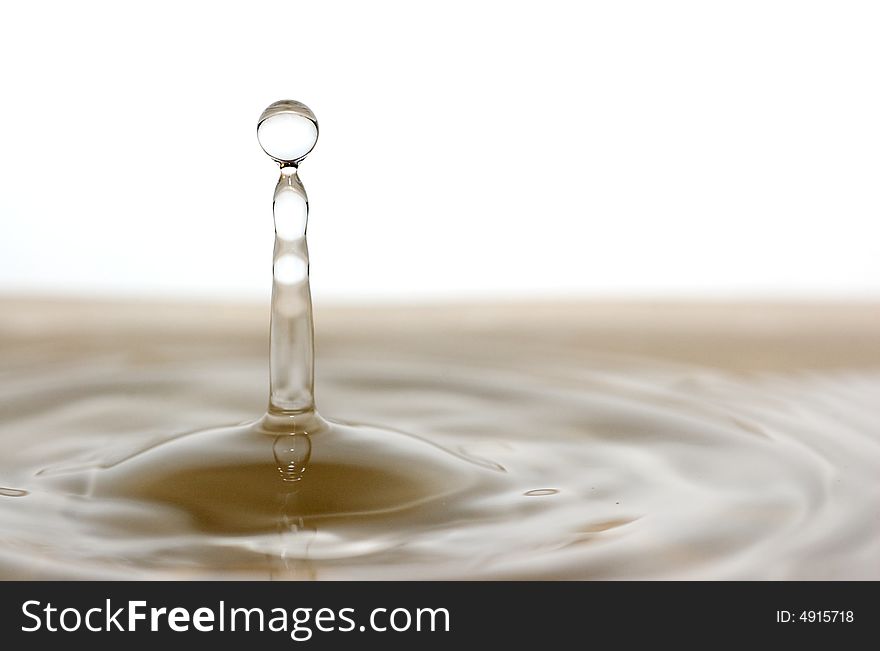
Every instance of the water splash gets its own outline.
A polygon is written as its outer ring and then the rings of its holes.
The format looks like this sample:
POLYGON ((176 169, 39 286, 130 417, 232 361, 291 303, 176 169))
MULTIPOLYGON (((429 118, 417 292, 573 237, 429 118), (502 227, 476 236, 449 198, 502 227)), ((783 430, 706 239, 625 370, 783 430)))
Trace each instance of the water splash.
POLYGON ((316 144, 318 136, 318 123, 312 111, 298 101, 286 100, 274 103, 264 111, 258 123, 258 139, 264 151, 280 165, 282 170, 273 195, 273 213, 275 228, 270 336, 270 413, 280 417, 314 412, 314 339, 311 295, 309 281, 309 257, 306 237, 309 207, 307 195, 297 171, 298 166, 316 144))
POLYGON ((238 576, 257 578, 877 578, 880 547, 877 411, 879 387, 876 316, 865 319, 869 328, 817 328, 816 314, 788 330, 774 331, 768 360, 796 360, 801 366, 756 374, 754 341, 732 344, 717 332, 736 319, 723 315, 701 340, 692 327, 669 330, 681 339, 649 341, 648 318, 592 321, 527 307, 463 318, 460 310, 384 316, 365 311, 337 318, 322 357, 322 401, 331 409, 384 427, 351 426, 321 418, 316 411, 306 237, 308 201, 296 168, 316 142, 317 121, 300 103, 282 102, 264 114, 257 131, 261 146, 281 168, 272 205, 275 223, 269 405, 262 419, 237 426, 198 429, 208 422, 239 422, 265 404, 265 355, 248 328, 217 331, 233 322, 229 312, 182 306, 159 315, 122 326, 103 305, 87 320, 82 311, 46 313, 11 309, 0 333, 12 372, 0 374, 0 470, 5 485, 0 502, 4 527, 0 550, 0 576, 159 578, 238 576), (609 354, 621 341, 608 323, 638 325, 622 338, 641 358, 609 354), (830 360, 859 360, 860 372, 821 368, 830 360), (679 363, 721 354, 715 369, 679 363), (660 363, 674 350, 680 362, 660 363))
POLYGON ((102 504, 119 501, 171 509, 186 516, 199 530, 235 536, 243 532, 290 531, 289 522, 309 518, 357 517, 406 509, 467 490, 491 471, 433 443, 386 428, 346 425, 323 419, 316 410, 314 392, 314 341, 307 238, 309 201, 297 169, 317 142, 318 128, 314 113, 300 102, 285 100, 270 105, 259 119, 257 133, 261 148, 279 165, 280 174, 274 190, 272 208, 275 230, 270 328, 269 405, 262 419, 239 426, 195 431, 134 453, 115 453, 113 463, 93 454, 88 461, 67 461, 62 469, 45 468, 40 472, 47 482, 56 477, 55 489, 88 496, 102 504))

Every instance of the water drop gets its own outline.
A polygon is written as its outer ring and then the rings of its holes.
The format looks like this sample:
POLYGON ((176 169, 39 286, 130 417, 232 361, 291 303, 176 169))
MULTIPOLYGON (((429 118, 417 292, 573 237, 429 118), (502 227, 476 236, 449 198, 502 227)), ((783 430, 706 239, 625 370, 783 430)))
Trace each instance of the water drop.
POLYGON ((556 494, 560 493, 558 489, 536 489, 527 491, 523 494, 526 496, 547 496, 556 494))
POLYGON ((259 120, 257 133, 259 142, 264 151, 277 162, 283 166, 296 165, 314 148, 318 137, 318 123, 312 111, 302 103, 292 100, 282 100, 272 104, 264 111, 259 120))

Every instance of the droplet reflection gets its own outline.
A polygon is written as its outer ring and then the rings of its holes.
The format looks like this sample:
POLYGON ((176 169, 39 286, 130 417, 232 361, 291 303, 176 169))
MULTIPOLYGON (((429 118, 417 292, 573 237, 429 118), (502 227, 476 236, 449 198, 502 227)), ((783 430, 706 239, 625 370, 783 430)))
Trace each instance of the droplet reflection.
POLYGON ((278 470, 284 482, 295 482, 301 480, 306 469, 311 455, 311 442, 309 434, 298 433, 277 436, 274 443, 273 451, 278 470))

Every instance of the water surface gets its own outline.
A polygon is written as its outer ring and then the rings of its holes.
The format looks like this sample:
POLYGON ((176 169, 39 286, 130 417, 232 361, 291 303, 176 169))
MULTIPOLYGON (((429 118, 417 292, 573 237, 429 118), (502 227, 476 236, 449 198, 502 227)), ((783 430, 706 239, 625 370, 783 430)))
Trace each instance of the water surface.
POLYGON ((317 394, 321 413, 340 421, 377 427, 340 427, 310 438, 307 452, 291 438, 241 439, 242 428, 210 429, 254 420, 265 408, 267 334, 264 308, 253 307, 20 300, 0 303, 0 576, 6 578, 271 578, 275 579, 564 578, 879 579, 880 561, 880 312, 876 306, 539 304, 480 306, 317 308, 317 394))

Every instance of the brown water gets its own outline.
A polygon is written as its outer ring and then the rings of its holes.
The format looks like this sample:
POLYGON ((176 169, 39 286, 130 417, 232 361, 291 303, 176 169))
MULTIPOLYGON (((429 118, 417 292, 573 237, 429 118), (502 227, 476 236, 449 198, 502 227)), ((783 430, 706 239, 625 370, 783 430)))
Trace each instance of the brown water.
POLYGON ((320 413, 374 427, 309 424, 308 435, 278 436, 271 424, 216 428, 253 419, 265 409, 266 349, 263 307, 48 302, 10 299, 0 302, 0 572, 3 578, 195 578, 356 579, 483 578, 880 578, 880 310, 877 306, 645 305, 598 304, 317 309, 317 388, 320 413))

